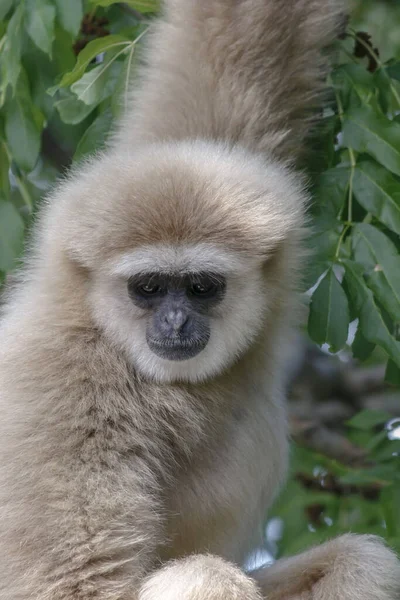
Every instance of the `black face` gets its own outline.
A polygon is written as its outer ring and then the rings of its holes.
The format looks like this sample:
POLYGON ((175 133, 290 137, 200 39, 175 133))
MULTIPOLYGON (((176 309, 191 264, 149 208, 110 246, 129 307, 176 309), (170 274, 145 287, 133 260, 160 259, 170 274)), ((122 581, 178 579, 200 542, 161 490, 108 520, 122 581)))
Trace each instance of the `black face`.
POLYGON ((165 359, 172 360, 186 360, 195 356, 203 350, 207 344, 210 336, 210 310, 222 300, 225 289, 225 278, 219 275, 208 273, 194 273, 183 275, 176 275, 148 273, 129 278, 128 291, 133 302, 138 306, 149 311, 150 315, 146 333, 148 345, 155 354, 165 359))

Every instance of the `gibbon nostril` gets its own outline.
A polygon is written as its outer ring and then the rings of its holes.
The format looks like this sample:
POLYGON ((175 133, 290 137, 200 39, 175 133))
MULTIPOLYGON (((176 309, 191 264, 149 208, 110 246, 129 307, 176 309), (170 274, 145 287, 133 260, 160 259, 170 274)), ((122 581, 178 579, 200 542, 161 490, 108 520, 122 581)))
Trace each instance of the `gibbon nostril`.
POLYGON ((181 332, 181 331, 188 320, 188 316, 187 313, 179 309, 175 310, 170 310, 165 314, 163 319, 165 324, 171 328, 172 328, 175 333, 181 332))

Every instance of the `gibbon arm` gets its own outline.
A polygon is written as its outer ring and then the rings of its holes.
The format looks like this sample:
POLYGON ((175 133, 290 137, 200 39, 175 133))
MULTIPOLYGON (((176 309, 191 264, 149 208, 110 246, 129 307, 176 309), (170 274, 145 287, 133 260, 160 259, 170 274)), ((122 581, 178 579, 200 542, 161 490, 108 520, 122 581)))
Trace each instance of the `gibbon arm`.
POLYGON ((268 600, 394 600, 400 597, 400 563, 395 554, 386 547, 381 539, 372 536, 346 534, 296 556, 279 560, 273 566, 260 569, 252 574, 262 590, 264 597, 268 600))
POLYGON ((295 161, 304 148, 304 137, 310 129, 309 119, 318 99, 327 65, 321 54, 322 49, 333 40, 340 21, 341 0, 166 0, 164 8, 165 16, 157 25, 150 37, 146 54, 148 65, 142 76, 142 85, 134 92, 133 115, 131 105, 116 140, 117 144, 127 143, 131 147, 142 140, 150 141, 203 138, 244 144, 249 150, 271 153, 278 158, 295 161))

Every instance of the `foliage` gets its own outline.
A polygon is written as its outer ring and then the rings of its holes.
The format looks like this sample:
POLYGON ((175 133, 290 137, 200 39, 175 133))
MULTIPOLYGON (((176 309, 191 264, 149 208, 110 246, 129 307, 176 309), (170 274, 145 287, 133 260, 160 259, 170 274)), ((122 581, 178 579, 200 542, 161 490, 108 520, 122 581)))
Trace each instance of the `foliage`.
MULTIPOLYGON (((400 30, 400 7, 397 3, 362 0, 343 40, 338 41, 337 61, 328 81, 333 95, 325 103, 322 127, 315 133, 315 151, 308 164, 314 197, 312 209, 313 232, 309 240, 312 255, 306 279, 310 304, 308 329, 311 339, 335 352, 348 347, 362 361, 378 351, 387 361, 387 381, 400 384, 400 41, 395 32, 400 30), (357 322, 355 339, 349 338, 349 323, 357 322), (379 30, 375 23, 380 19, 387 24, 379 30)), ((0 283, 17 264, 36 206, 64 168, 100 148, 113 122, 127 101, 128 82, 134 75, 140 43, 158 6, 156 0, 129 0, 123 3, 112 0, 0 0, 0 283)), ((273 513, 286 523, 278 553, 285 554, 345 530, 378 532, 400 547, 400 523, 394 508, 400 505, 399 441, 389 440, 382 424, 389 416, 374 421, 365 414, 350 422, 349 437, 366 448, 374 467, 350 468, 301 447, 293 451, 293 477, 273 513)))
POLYGON ((107 135, 113 119, 119 114, 127 98, 129 80, 135 68, 138 44, 148 29, 148 21, 158 8, 157 0, 130 0, 122 4, 111 0, 0 0, 0 282, 15 265, 22 252, 24 239, 29 227, 33 213, 44 193, 49 189, 60 172, 73 161, 79 160, 100 147, 107 135))
POLYGON ((400 522, 398 512, 400 502, 400 419, 391 419, 390 415, 380 411, 365 410, 348 421, 348 438, 365 450, 365 458, 357 465, 347 466, 311 450, 296 446, 292 447, 291 476, 287 485, 269 516, 273 519, 280 518, 284 524, 276 545, 272 544, 271 549, 275 556, 290 555, 310 546, 347 532, 376 534, 384 538, 396 550, 400 553, 400 522))

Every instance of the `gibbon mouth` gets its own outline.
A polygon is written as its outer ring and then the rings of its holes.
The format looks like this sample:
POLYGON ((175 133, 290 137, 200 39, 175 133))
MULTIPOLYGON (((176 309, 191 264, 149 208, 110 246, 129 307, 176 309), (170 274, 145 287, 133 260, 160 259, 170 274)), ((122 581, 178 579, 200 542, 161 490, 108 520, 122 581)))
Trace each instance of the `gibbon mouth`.
POLYGON ((150 338, 147 339, 148 346, 152 352, 161 358, 173 361, 180 361, 187 360, 196 356, 205 348, 208 342, 208 336, 207 339, 191 341, 183 340, 179 341, 171 340, 158 340, 150 338))

